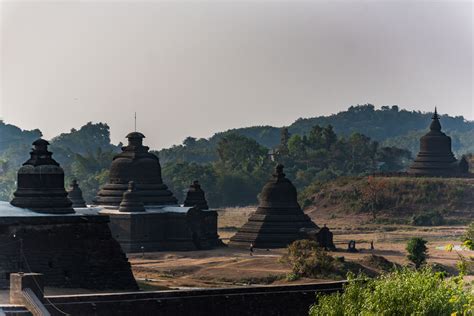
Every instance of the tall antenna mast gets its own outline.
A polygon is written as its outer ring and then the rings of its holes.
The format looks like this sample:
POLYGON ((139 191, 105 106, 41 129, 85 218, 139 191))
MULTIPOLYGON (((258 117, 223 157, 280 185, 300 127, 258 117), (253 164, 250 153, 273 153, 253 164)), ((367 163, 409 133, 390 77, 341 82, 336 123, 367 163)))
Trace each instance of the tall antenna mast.
POLYGON ((137 131, 136 116, 136 111, 134 114, 134 125, 135 133, 137 131))

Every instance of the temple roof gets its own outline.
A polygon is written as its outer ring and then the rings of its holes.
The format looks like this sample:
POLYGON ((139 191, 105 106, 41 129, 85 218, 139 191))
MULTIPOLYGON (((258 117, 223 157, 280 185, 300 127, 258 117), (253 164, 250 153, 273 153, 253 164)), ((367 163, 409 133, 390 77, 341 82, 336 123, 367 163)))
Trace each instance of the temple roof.
POLYGON ((119 206, 124 192, 127 191, 129 182, 134 181, 137 192, 145 205, 172 205, 177 204, 177 200, 162 181, 161 171, 161 167, 157 156, 149 152, 149 147, 143 145, 144 134, 137 132, 132 132, 127 135, 129 145, 122 147, 122 152, 114 157, 110 168, 109 179, 108 183, 98 192, 95 202, 100 205, 110 205, 119 206))
POLYGON ((272 177, 264 186, 259 196, 259 206, 269 208, 300 208, 300 207, 297 201, 297 191, 294 185, 287 179, 285 174, 283 171, 284 165, 278 164, 275 168, 275 172, 273 173, 272 177))

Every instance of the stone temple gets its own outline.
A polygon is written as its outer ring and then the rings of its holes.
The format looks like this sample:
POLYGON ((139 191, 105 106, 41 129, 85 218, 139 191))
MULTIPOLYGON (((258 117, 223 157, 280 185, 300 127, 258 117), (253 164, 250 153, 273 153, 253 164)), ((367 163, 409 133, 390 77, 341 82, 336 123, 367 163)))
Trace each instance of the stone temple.
MULTIPOLYGON (((321 230, 302 210, 297 201, 297 191, 293 184, 288 180, 283 172, 283 165, 277 165, 275 172, 272 177, 263 188, 259 197, 259 204, 256 212, 251 215, 247 223, 242 226, 234 236, 230 238, 229 246, 249 247, 250 243, 256 248, 281 248, 286 247, 291 243, 296 240, 305 238, 305 232, 314 231, 317 240, 329 240, 332 244, 332 233, 330 238, 318 238, 318 235, 321 230)), ((335 245, 320 245, 332 249, 335 245)), ((325 228, 324 233, 329 229, 325 228)))
POLYGON ((429 176, 458 176, 467 175, 469 167, 466 160, 463 158, 459 161, 457 160, 452 152, 451 145, 451 138, 441 131, 441 125, 439 121, 439 117, 436 108, 435 110, 430 127, 430 131, 420 139, 420 148, 419 153, 407 172, 414 175, 429 176))
POLYGON ((136 290, 137 286, 128 261, 118 242, 114 240, 108 227, 109 217, 85 212, 75 212, 64 188, 64 172, 47 148, 48 141, 40 139, 33 143, 34 147, 29 160, 25 162, 18 172, 17 190, 11 203, 0 202, 0 243, 2 247, 0 253, 0 287, 8 286, 10 273, 19 271, 43 273, 46 286, 98 289, 127 290, 136 290))
POLYGON ((122 152, 114 157, 110 169, 110 181, 98 192, 95 202, 102 210, 98 213, 110 216, 110 227, 114 236, 126 252, 147 252, 169 250, 190 250, 211 248, 222 244, 217 233, 217 211, 202 208, 206 203, 196 201, 188 206, 180 206, 172 193, 163 182, 161 174, 161 168, 158 157, 149 152, 149 148, 143 145, 144 134, 134 132, 127 135, 129 145, 122 148, 122 152))

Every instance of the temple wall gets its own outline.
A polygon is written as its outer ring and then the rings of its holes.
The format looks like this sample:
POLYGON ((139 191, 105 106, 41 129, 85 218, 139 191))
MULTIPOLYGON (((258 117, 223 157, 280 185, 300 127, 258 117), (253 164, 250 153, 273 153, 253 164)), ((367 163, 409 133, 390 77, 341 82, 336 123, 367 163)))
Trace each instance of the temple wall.
POLYGON ((217 213, 213 211, 203 211, 201 216, 188 218, 187 213, 170 212, 160 213, 145 212, 141 213, 136 213, 110 214, 110 228, 114 237, 120 244, 125 252, 131 253, 144 251, 146 252, 170 250, 172 251, 189 250, 197 250, 196 240, 199 239, 199 246, 205 249, 214 247, 220 245, 217 233, 217 213))
POLYGON ((83 216, 7 217, 0 217, 0 287, 9 287, 9 273, 21 271, 43 273, 46 286, 97 289, 127 289, 132 290, 137 288, 129 263, 116 240, 112 238, 108 224, 108 217, 104 216, 83 216))
MULTIPOLYGON (((239 316, 250 315, 254 316, 265 315, 308 315, 309 307, 316 302, 316 292, 327 293, 342 292, 344 281, 301 285, 243 287, 222 289, 209 289, 178 291, 144 292, 76 296, 48 297, 51 302, 62 311, 74 315, 99 315, 103 316, 114 315, 186 315, 201 316, 218 315, 227 316, 234 315, 239 316)), ((52 315, 62 315, 56 310, 46 302, 46 306, 52 315)))

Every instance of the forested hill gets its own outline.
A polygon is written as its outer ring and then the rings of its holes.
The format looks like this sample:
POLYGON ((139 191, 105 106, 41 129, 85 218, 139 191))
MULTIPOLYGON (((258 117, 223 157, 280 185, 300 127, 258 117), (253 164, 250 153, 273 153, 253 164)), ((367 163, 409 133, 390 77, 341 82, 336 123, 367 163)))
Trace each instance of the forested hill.
MULTIPOLYGON (((416 153, 420 136, 427 132, 433 114, 401 110, 395 106, 376 109, 371 105, 352 107, 335 115, 297 120, 286 129, 280 127, 262 126, 235 129, 217 133, 209 139, 186 138, 183 143, 157 152, 161 161, 164 180, 180 201, 184 198, 182 193, 194 179, 198 179, 206 190, 209 203, 216 207, 234 205, 248 205, 256 202, 256 196, 276 163, 268 156, 269 149, 276 149, 273 158, 286 165, 285 172, 300 191, 313 183, 328 181, 341 176, 359 176, 381 171, 391 172, 404 170, 416 153)), ((57 136, 50 140, 50 148, 55 158, 64 168, 67 183, 74 178, 79 181, 86 200, 90 202, 100 186, 106 182, 112 157, 120 150, 120 145, 111 144, 109 126, 104 123, 88 123, 80 128, 57 136)), ((17 170, 28 157, 32 142, 43 134, 38 130, 27 131, 0 121, 0 200, 9 200, 14 190, 17 170)), ((453 139, 453 149, 458 156, 464 153, 474 153, 474 122, 468 122, 462 117, 451 117, 444 115, 441 119, 442 128, 453 139)))
MULTIPOLYGON (((420 137, 427 132, 431 121, 432 113, 424 113, 417 111, 400 110, 398 106, 384 106, 380 109, 375 109, 374 105, 366 105, 350 106, 347 110, 328 116, 322 116, 311 118, 299 118, 288 127, 289 134, 307 135, 314 125, 324 126, 332 125, 336 133, 341 136, 348 136, 355 132, 363 134, 388 146, 394 146, 409 150, 415 155, 418 149, 420 137)), ((159 151, 160 157, 164 162, 178 160, 202 163, 216 160, 215 148, 220 139, 229 134, 234 133, 254 139, 260 144, 268 148, 273 148, 280 143, 281 128, 269 126, 256 126, 234 129, 218 133, 208 139, 196 139, 192 137, 188 137, 183 144, 159 151)), ((454 117, 447 115, 441 115, 441 123, 444 131, 452 138, 453 150, 458 156, 474 152, 474 122, 468 121, 461 116, 454 117)))
POLYGON ((7 124, 0 120, 0 153, 6 150, 12 146, 17 146, 23 144, 30 146, 32 142, 42 136, 41 130, 37 129, 29 131, 27 130, 23 130, 18 127, 13 125, 7 124))

